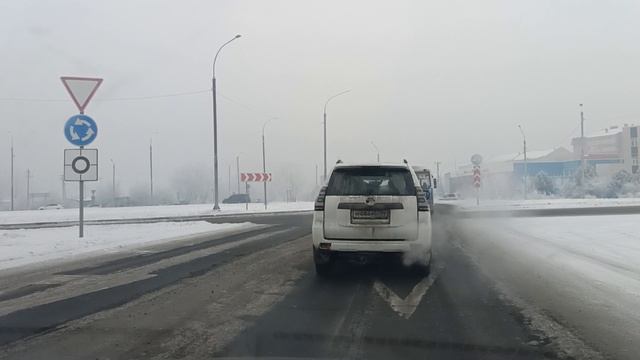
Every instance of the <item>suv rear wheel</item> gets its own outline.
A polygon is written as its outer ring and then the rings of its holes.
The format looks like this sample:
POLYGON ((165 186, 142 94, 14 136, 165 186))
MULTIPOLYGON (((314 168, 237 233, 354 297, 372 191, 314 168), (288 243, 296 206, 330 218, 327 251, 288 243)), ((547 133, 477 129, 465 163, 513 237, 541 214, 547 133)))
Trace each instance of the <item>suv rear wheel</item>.
POLYGON ((328 277, 331 272, 332 267, 332 263, 328 262, 330 263, 318 264, 320 263, 315 263, 315 267, 316 275, 320 277, 328 277))
POLYGON ((319 253, 319 251, 314 248, 313 250, 315 270, 316 270, 316 275, 322 277, 326 277, 330 274, 333 267, 333 262, 331 258, 327 258, 327 255, 319 253))

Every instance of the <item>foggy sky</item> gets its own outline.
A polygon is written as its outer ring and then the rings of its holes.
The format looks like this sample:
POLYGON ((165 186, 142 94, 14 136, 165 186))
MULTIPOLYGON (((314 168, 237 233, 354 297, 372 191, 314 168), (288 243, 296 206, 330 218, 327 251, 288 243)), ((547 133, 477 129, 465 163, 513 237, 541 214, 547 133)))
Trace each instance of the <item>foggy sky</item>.
POLYGON ((211 92, 144 100, 117 100, 211 89, 211 62, 218 47, 238 33, 243 36, 225 48, 217 64, 221 193, 227 195, 228 166, 233 163, 235 189, 235 156, 240 155, 242 171, 261 171, 261 128, 266 119, 278 117, 266 127, 268 169, 275 174, 273 186, 278 198, 293 179, 298 190, 313 185, 316 164, 322 173, 322 108, 327 97, 349 88, 353 91, 332 101, 328 110, 329 166, 338 158, 348 161, 375 161, 372 140, 380 148, 382 160, 396 162, 406 157, 412 163, 432 166, 435 160, 443 161, 443 172, 467 160, 475 152, 488 156, 520 151, 522 140, 516 124, 523 124, 531 151, 566 145, 578 134, 579 104, 584 102, 588 131, 616 124, 639 122, 640 68, 640 7, 637 1, 307 1, 293 0, 271 1, 162 1, 158 0, 58 1, 2 0, 0 8, 0 198, 8 198, 9 140, 12 134, 15 142, 17 191, 23 191, 26 168, 33 170, 32 191, 59 191, 63 149, 70 147, 61 132, 66 119, 77 112, 59 80, 60 75, 99 76, 106 80, 85 112, 97 121, 100 133, 92 146, 100 149, 100 182, 89 187, 111 189, 111 158, 117 165, 119 191, 148 184, 148 149, 150 137, 154 142, 156 188, 170 187, 177 172, 212 177, 212 127, 211 92))

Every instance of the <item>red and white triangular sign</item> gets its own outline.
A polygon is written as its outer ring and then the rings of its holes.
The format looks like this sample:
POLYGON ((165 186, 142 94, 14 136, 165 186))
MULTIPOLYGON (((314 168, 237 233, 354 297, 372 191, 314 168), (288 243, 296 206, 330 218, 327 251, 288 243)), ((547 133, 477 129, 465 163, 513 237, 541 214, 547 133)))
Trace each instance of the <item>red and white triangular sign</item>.
POLYGON ((103 80, 102 78, 73 77, 63 76, 61 79, 64 85, 80 112, 84 114, 84 110, 94 95, 103 80))

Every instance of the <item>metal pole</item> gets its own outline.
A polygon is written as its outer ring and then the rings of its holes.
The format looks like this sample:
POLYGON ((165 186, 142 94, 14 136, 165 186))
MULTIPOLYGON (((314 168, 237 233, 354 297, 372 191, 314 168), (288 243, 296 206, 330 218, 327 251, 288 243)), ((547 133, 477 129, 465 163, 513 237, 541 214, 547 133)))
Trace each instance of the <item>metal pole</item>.
POLYGON ((27 169, 27 209, 28 211, 31 207, 30 194, 30 177, 31 177, 30 173, 30 169, 27 169))
POLYGON ((218 187, 218 156, 217 133, 217 114, 216 91, 216 84, 215 73, 212 82, 213 106, 213 115, 214 141, 214 206, 213 210, 219 210, 218 187))
POLYGON ((228 190, 230 196, 232 194, 231 179, 231 164, 229 164, 228 167, 228 190))
POLYGON ((153 203, 153 195, 154 197, 153 190, 153 156, 152 139, 150 139, 150 143, 149 150, 150 161, 149 166, 150 164, 150 198, 152 205, 153 203))
POLYGON ((527 200, 528 182, 528 165, 527 152, 527 148, 526 139, 523 140, 524 156, 524 173, 525 171, 524 178, 524 199, 527 200))
POLYGON ((315 168, 315 184, 317 188, 318 185, 318 166, 316 163, 315 168))
MULTIPOLYGON (((266 169, 265 150, 265 140, 264 129, 263 127, 262 141, 262 145, 263 165, 263 173, 266 174, 266 169)), ((267 208, 267 182, 263 180, 264 192, 264 203, 265 211, 267 208)))
MULTIPOLYGON (((84 181, 80 179, 79 184, 79 237, 83 239, 84 233, 84 181)), ((82 148, 83 150, 84 146, 80 146, 80 153, 82 153, 82 148)))
POLYGON ((66 206, 66 186, 64 177, 64 173, 62 176, 61 174, 62 186, 62 205, 65 206, 66 206))
POLYGON ((324 108, 323 126, 324 136, 324 163, 323 182, 327 182, 327 106, 331 100, 339 96, 347 93, 351 91, 352 90, 346 90, 330 97, 325 103, 324 108))
POLYGON ((116 204, 116 170, 115 163, 111 158, 110 160, 112 164, 112 198, 113 206, 117 205, 116 204))
POLYGON ((79 183, 79 236, 81 239, 84 235, 84 181, 80 180, 79 183))
MULTIPOLYGON (((441 162, 440 161, 436 161, 436 172, 437 170, 436 176, 438 189, 443 189, 442 188, 442 186, 440 176, 440 166, 441 162)), ((442 191, 438 190, 438 193, 442 193, 440 192, 442 191)), ((434 190, 434 194, 435 196, 435 192, 434 190)))
POLYGON ((584 189, 585 173, 585 154, 584 147, 585 149, 584 127, 584 126, 583 104, 579 104, 580 108, 581 128, 581 147, 580 145, 581 153, 581 184, 584 189))
POLYGON ((237 176, 237 193, 240 194, 240 169, 239 156, 236 156, 236 160, 237 176))
POLYGON ((523 179, 524 183, 523 196, 525 201, 527 198, 527 193, 528 185, 527 187, 528 173, 528 167, 527 152, 526 137, 521 125, 518 125, 518 129, 519 128, 523 138, 523 145, 524 167, 524 175, 523 179))
POLYGON ((11 190, 11 211, 14 211, 15 207, 14 206, 14 197, 15 199, 14 192, 14 159, 15 157, 14 150, 13 135, 11 138, 11 190))
MULTIPOLYGON (((264 122, 262 129, 262 147, 263 173, 266 174, 266 161, 265 140, 265 128, 268 123, 275 118, 272 118, 264 122)), ((265 211, 267 208, 267 182, 265 181, 263 182, 264 194, 264 201, 265 211)))
POLYGON ((215 67, 218 56, 221 50, 228 44, 234 40, 240 37, 242 35, 236 35, 236 36, 222 45, 218 50, 214 58, 212 69, 212 89, 213 111, 213 120, 214 142, 214 206, 213 210, 220 210, 219 202, 218 169, 218 147, 217 124, 216 80, 215 73, 215 67))
POLYGON ((376 151, 377 155, 377 163, 380 163, 380 153, 378 148, 374 142, 372 141, 371 140, 371 145, 373 146, 376 151))
POLYGON ((323 179, 323 183, 327 182, 326 181, 327 175, 327 121, 326 106, 325 106, 323 126, 323 133, 324 131, 323 140, 323 154, 324 164, 323 179))

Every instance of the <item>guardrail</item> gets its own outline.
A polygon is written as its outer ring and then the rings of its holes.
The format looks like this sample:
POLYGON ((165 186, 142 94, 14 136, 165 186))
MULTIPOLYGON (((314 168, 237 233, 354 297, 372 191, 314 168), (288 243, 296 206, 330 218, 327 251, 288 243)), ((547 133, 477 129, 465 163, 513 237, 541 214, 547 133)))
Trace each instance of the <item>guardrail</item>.
MULTIPOLYGON (((110 219, 84 220, 85 225, 107 225, 130 224, 142 224, 147 223, 170 222, 203 221, 219 219, 240 218, 249 218, 298 214, 313 213, 313 210, 292 210, 288 211, 261 212, 257 213, 244 213, 224 214, 216 215, 212 214, 202 215, 176 216, 155 217, 143 218, 119 219, 110 219)), ((77 226, 79 221, 61 221, 57 222, 38 222, 28 223, 0 224, 0 230, 34 229, 43 228, 51 228, 77 226)))

